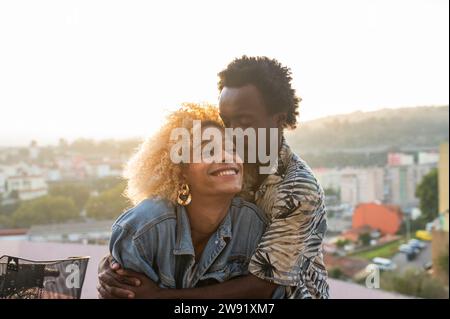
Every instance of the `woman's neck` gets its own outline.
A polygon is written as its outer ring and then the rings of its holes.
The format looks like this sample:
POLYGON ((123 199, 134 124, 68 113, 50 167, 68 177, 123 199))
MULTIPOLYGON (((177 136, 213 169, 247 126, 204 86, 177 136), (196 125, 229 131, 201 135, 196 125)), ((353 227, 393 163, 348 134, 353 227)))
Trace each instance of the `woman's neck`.
POLYGON ((212 234, 216 231, 223 219, 226 215, 231 204, 233 196, 225 198, 210 197, 208 198, 201 198, 193 195, 191 203, 185 208, 189 217, 189 221, 191 228, 191 234, 196 256, 199 257, 212 234))

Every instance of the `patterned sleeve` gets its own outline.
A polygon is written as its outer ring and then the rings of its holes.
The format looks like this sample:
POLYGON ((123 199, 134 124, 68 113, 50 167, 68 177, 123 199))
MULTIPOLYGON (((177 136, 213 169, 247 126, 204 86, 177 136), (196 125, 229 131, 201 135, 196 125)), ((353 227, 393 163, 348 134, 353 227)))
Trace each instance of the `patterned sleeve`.
POLYGON ((328 298, 327 272, 324 266, 322 252, 322 243, 326 228, 324 197, 323 191, 315 179, 309 175, 305 176, 297 171, 294 175, 287 179, 288 183, 283 183, 277 187, 277 193, 274 207, 271 216, 271 221, 256 251, 251 260, 249 267, 250 272, 258 277, 285 287, 285 298, 328 298))

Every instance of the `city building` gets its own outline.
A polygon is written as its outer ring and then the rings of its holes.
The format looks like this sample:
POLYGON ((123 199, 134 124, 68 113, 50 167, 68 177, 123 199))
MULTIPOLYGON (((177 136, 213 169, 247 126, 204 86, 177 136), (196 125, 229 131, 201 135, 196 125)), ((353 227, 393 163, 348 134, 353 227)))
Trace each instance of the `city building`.
POLYGON ((57 182, 62 180, 62 176, 61 172, 56 165, 50 165, 46 167, 45 172, 46 176, 46 180, 49 182, 57 182))
POLYGON ((29 165, 25 163, 20 163, 13 165, 4 165, 0 166, 0 184, 1 182, 0 192, 3 204, 17 200, 28 200, 43 196, 48 193, 48 187, 45 176, 43 174, 41 168, 34 165, 29 165))
POLYGON ((419 152, 418 157, 418 164, 436 164, 439 162, 440 154, 439 152, 419 152))
POLYGON ((362 168, 348 167, 340 169, 326 168, 322 168, 314 169, 315 174, 324 189, 334 189, 339 195, 340 202, 354 207, 360 203, 377 202, 399 205, 403 211, 410 212, 419 206, 419 201, 415 194, 417 186, 422 180, 423 177, 436 167, 440 156, 438 152, 422 151, 413 154, 397 153, 389 153, 386 167, 368 167, 362 168))
POLYGON ((82 180, 86 178, 89 165, 85 159, 81 156, 71 155, 66 154, 55 159, 57 160, 55 165, 59 172, 59 176, 55 171, 51 172, 51 176, 54 178, 58 178, 61 180, 82 180))
POLYGON ((414 155, 410 154, 400 153, 388 153, 388 165, 391 166, 406 166, 413 165, 414 163, 414 155))
POLYGON ((36 160, 39 156, 40 152, 37 142, 33 140, 33 142, 32 140, 28 149, 30 159, 32 160, 36 160))
MULTIPOLYGON (((13 229, 0 229, 0 241, 10 240, 11 241, 19 241, 25 240, 27 239, 27 235, 28 229, 24 228, 15 228, 13 229)), ((0 255, 1 257, 1 253, 0 251, 0 255)))
POLYGON ((432 251, 433 273, 435 276, 448 283, 448 270, 443 269, 444 267, 443 258, 447 258, 447 266, 448 268, 449 248, 449 142, 442 144, 440 148, 440 156, 438 174, 439 198, 439 217, 433 222, 432 239, 432 251))
POLYGON ((341 169, 323 169, 314 170, 317 177, 324 189, 333 189, 339 192, 341 203, 348 204, 353 207, 362 202, 369 202, 382 201, 384 197, 384 169, 379 167, 363 168, 356 168, 349 167, 341 169))
POLYGON ((347 215, 341 214, 337 216, 335 214, 332 216, 328 216, 327 219, 327 235, 329 236, 333 234, 339 234, 346 230, 351 229, 352 225, 352 217, 347 215))
MULTIPOLYGON (((439 211, 442 213, 449 211, 449 142, 442 144, 440 148, 440 157, 438 170, 439 172, 438 176, 439 192, 439 211)), ((448 218, 447 221, 447 225, 446 229, 448 232, 448 218)))
POLYGON ((104 221, 94 221, 79 223, 58 224, 44 225, 35 225, 31 227, 27 234, 28 240, 36 242, 60 242, 92 244, 103 244, 108 243, 111 233, 111 227, 114 222, 113 220, 108 220, 104 221))
POLYGON ((29 200, 43 196, 47 195, 48 191, 48 186, 45 180, 43 175, 28 175, 24 174, 22 175, 9 176, 6 180, 5 186, 5 190, 6 198, 10 197, 14 197, 21 200, 29 200))
POLYGON ((93 161, 90 161, 87 172, 90 177, 98 178, 113 177, 117 177, 122 175, 122 168, 123 164, 122 162, 107 160, 97 160, 93 161))
POLYGON ((350 169, 344 170, 341 180, 341 202, 350 204, 354 207, 360 203, 382 201, 384 197, 384 187, 383 183, 384 179, 384 170, 381 168, 368 168, 366 169, 350 169))
POLYGON ((382 235, 390 234, 391 235, 397 233, 400 228, 403 219, 400 207, 392 205, 386 205, 374 203, 367 203, 365 204, 361 204, 357 206, 354 212, 352 222, 352 228, 357 229, 367 225, 372 229, 380 231, 382 235))
POLYGON ((419 200, 416 196, 416 189, 422 180, 424 176, 428 174, 432 169, 436 168, 436 164, 414 164, 412 165, 406 165, 402 166, 398 165, 390 166, 386 167, 385 172, 385 183, 386 189, 385 202, 399 205, 403 210, 408 211, 419 205, 419 200))
POLYGON ((6 180, 7 176, 6 175, 0 167, 0 194, 4 194, 5 192, 5 188, 6 180))

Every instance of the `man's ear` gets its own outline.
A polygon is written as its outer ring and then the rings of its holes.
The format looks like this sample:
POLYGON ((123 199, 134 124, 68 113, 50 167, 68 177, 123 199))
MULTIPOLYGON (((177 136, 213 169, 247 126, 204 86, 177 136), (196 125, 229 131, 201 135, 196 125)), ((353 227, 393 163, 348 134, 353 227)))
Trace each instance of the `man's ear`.
POLYGON ((287 119, 287 113, 278 113, 274 115, 275 122, 277 125, 277 127, 282 128, 285 126, 287 119))

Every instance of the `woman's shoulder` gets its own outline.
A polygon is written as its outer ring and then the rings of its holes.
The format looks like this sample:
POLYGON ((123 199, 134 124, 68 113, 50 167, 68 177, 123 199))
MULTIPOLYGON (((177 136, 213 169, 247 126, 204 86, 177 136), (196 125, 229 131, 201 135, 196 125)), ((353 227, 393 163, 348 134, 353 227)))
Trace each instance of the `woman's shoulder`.
POLYGON ((123 228, 137 232, 143 228, 146 228, 169 219, 175 219, 176 215, 175 206, 170 202, 166 200, 158 198, 149 198, 140 202, 140 203, 124 212, 115 222, 113 226, 119 226, 123 228))

